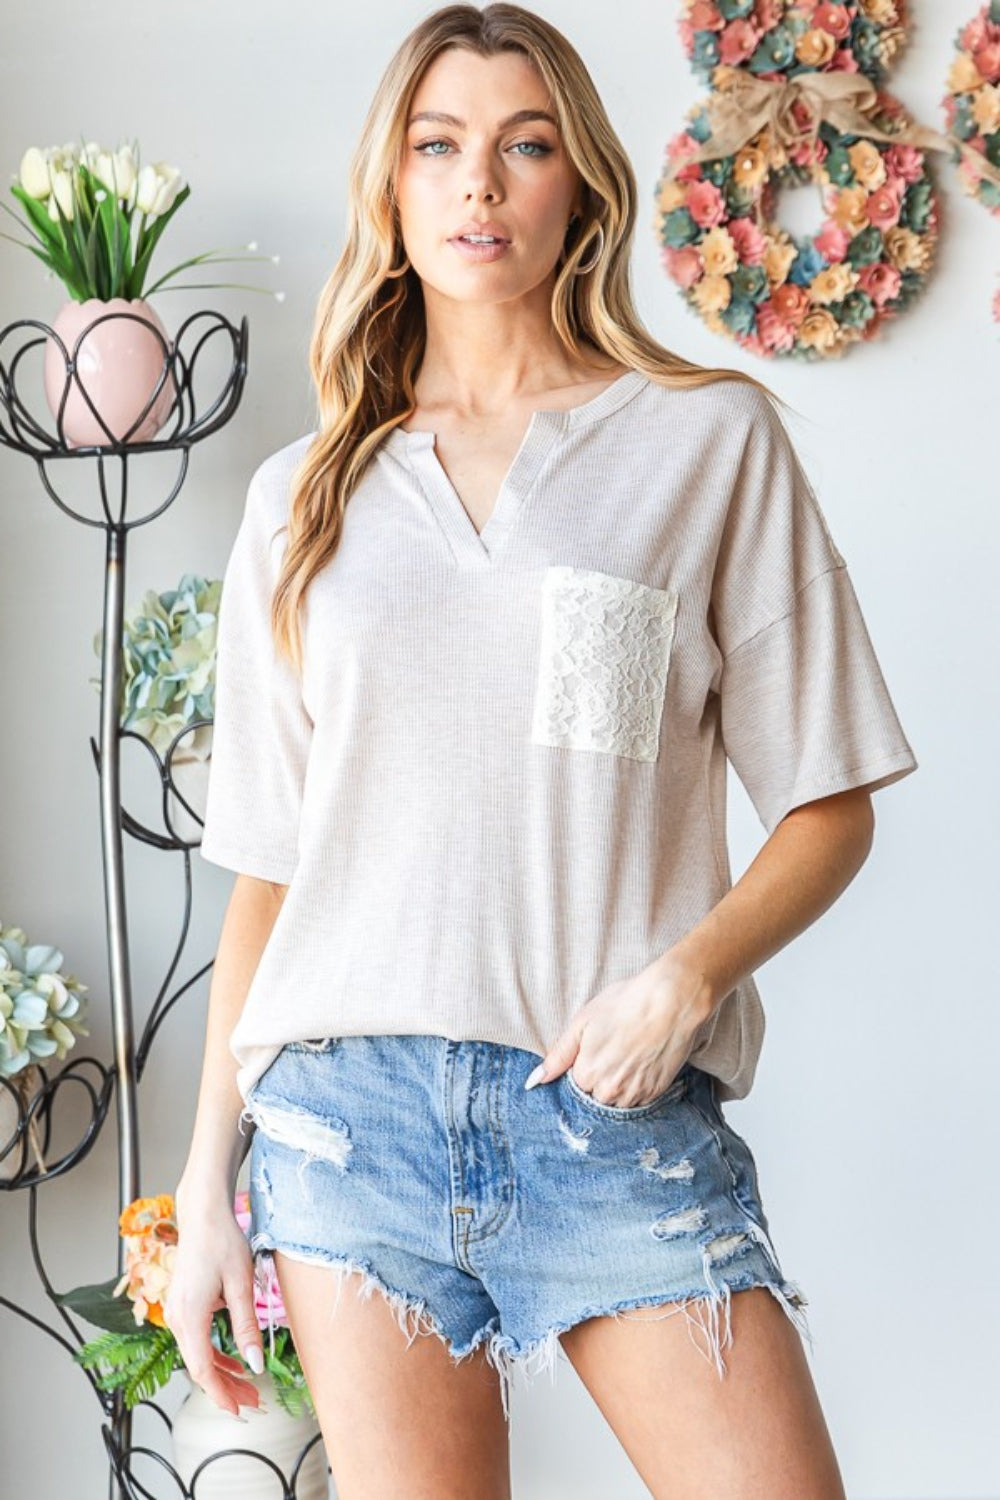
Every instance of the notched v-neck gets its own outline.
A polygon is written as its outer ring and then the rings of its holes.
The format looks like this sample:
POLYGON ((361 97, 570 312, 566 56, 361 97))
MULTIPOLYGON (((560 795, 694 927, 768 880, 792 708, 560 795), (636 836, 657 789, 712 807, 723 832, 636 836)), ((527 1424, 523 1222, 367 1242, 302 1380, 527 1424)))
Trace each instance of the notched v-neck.
POLYGON ((539 409, 531 413, 522 441, 502 481, 491 513, 479 532, 435 451, 436 432, 424 428, 408 432, 395 427, 383 440, 384 446, 410 466, 446 535, 458 564, 489 568, 498 558, 515 522, 531 492, 543 464, 561 437, 589 423, 613 413, 650 381, 648 375, 632 369, 619 376, 589 401, 567 409, 539 409))

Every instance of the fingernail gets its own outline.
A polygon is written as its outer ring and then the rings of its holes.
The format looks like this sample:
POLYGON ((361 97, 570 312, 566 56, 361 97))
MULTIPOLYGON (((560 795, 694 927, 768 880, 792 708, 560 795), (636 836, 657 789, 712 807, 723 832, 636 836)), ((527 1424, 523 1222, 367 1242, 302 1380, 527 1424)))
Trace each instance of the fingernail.
POLYGON ((536 1066, 525 1082, 524 1089, 531 1089, 543 1080, 545 1066, 544 1061, 536 1066))
POLYGON ((264 1367, 263 1352, 259 1346, 254 1345, 248 1347, 244 1352, 244 1356, 247 1363, 253 1373, 258 1374, 263 1373, 264 1367))

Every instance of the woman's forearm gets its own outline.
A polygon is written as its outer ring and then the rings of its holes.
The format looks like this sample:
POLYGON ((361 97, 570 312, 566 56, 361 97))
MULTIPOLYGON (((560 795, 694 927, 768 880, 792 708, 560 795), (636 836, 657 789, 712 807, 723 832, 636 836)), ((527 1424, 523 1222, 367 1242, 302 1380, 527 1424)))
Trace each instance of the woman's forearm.
POLYGON ((229 1039, 242 1010, 249 987, 283 901, 287 887, 238 874, 222 923, 210 987, 202 1075, 190 1151, 175 1194, 177 1213, 182 1216, 185 1204, 232 1195, 239 1169, 248 1147, 253 1127, 249 1125, 246 1136, 240 1133, 239 1118, 244 1105, 236 1083, 237 1064, 229 1047, 229 1039))
POLYGON ((658 961, 665 974, 680 969, 702 976, 708 1010, 714 1010, 744 976, 754 971, 822 915, 850 883, 866 859, 872 843, 874 820, 870 794, 861 787, 795 807, 777 826, 742 876, 711 911, 658 961))

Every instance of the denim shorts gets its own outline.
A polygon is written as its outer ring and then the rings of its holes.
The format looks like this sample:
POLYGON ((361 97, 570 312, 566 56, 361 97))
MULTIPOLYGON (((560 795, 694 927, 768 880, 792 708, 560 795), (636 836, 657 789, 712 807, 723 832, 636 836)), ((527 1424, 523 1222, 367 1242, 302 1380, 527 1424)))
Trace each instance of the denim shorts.
POLYGON ((435 1333, 457 1362, 481 1346, 499 1374, 505 1415, 513 1370, 554 1372, 558 1335, 583 1319, 668 1302, 661 1316, 684 1313, 694 1342, 724 1375, 722 1348, 731 1343, 730 1293, 765 1285, 811 1345, 801 1290, 785 1279, 771 1241, 751 1149, 724 1117, 711 1075, 687 1062, 664 1092, 637 1108, 608 1105, 584 1091, 571 1072, 526 1091, 523 1083, 540 1060, 533 1050, 426 1034, 350 1035, 287 1043, 250 1090, 243 1116, 255 1122, 249 1165, 250 1231, 258 1288, 265 1297, 272 1284, 274 1248, 295 1259, 329 1264, 336 1274, 360 1270, 359 1294, 384 1296, 404 1333, 435 1333))

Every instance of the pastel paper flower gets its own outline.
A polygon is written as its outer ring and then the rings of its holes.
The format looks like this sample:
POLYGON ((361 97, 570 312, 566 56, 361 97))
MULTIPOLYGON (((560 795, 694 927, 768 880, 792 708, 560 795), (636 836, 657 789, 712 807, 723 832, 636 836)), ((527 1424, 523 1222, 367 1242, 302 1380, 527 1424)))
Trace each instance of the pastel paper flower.
POLYGON ((1000 39, 987 41, 973 52, 973 58, 977 69, 981 76, 989 83, 995 83, 1000 77, 1000 39))
POLYGON ((749 217, 733 218, 727 227, 729 236, 736 248, 741 262, 750 265, 764 264, 768 243, 767 238, 755 221, 749 217))
POLYGON ((700 249, 706 273, 710 275, 725 275, 736 270, 740 260, 737 249, 726 228, 721 226, 713 229, 704 237, 700 249))
POLYGON ((772 301, 767 301, 758 306, 757 321, 758 332, 763 350, 767 353, 788 352, 794 345, 796 333, 795 327, 781 317, 777 308, 772 301))
POLYGON ((803 287, 791 282, 774 288, 770 300, 777 316, 794 328, 799 327, 809 311, 810 303, 808 291, 803 287))
POLYGON ((979 71, 972 56, 961 52, 953 61, 947 75, 947 85, 953 93, 958 94, 975 90, 987 81, 979 71))
POLYGON ((768 176, 770 165, 767 155, 758 147, 749 145, 744 147, 735 154, 733 160, 733 179, 739 186, 751 189, 759 187, 768 176))
POLYGON ((887 174, 892 177, 897 177, 909 185, 917 181, 924 175, 924 153, 920 148, 901 143, 889 146, 884 157, 887 174))
POLYGON ((708 228, 721 223, 727 216, 725 201, 721 192, 711 182, 701 181, 692 185, 688 193, 687 208, 696 225, 702 228, 708 228))
MULTIPOLYGON (((1000 90, 991 84, 987 84, 977 91, 972 102, 971 114, 982 136, 994 135, 1000 128, 1000 90)), ((977 148, 985 153, 986 141, 976 142, 977 148)))
POLYGON ((901 226, 895 226, 888 229, 885 234, 885 246, 887 255, 891 263, 901 271, 926 271, 930 266, 931 251, 924 238, 901 226))
POLYGON ((831 221, 827 221, 813 239, 818 250, 831 265, 842 262, 845 258, 850 241, 846 232, 839 226, 831 221))
POLYGON ((883 231, 899 223, 906 185, 897 180, 889 179, 885 184, 870 195, 866 207, 867 216, 871 224, 883 231))
POLYGON ((799 328, 799 340, 807 347, 813 347, 827 354, 832 353, 840 344, 840 334, 836 319, 826 309, 816 308, 807 314, 799 328))
POLYGON ((806 32, 797 40, 795 48, 796 56, 800 62, 811 68, 818 70, 826 66, 832 59, 837 47, 836 39, 828 32, 817 27, 806 32))
POLYGON ((862 139, 856 141, 848 147, 847 154, 857 182, 866 189, 871 192, 883 185, 888 175, 884 159, 881 152, 871 141, 862 139))
POLYGON ((825 3, 817 5, 813 14, 813 26, 827 32, 832 37, 839 41, 846 39, 850 33, 852 16, 846 5, 825 3))
POLYGON ((760 40, 761 33, 751 20, 734 20, 725 28, 720 40, 720 62, 727 66, 737 66, 743 63, 752 55, 760 40))
POLYGON ((704 269, 698 251, 688 245, 680 249, 666 247, 663 251, 664 262, 672 279, 685 290, 689 290, 702 276, 704 269))
POLYGON ((868 195, 862 187, 852 188, 848 187, 841 190, 831 208, 831 217, 843 229, 852 235, 857 233, 870 222, 867 211, 868 195))
POLYGON ((693 287, 690 295, 695 305, 705 312, 720 312, 728 306, 732 295, 731 284, 726 276, 706 276, 693 287))
POLYGON ((725 24, 724 19, 713 0, 694 0, 689 12, 688 21, 693 30, 706 30, 721 31, 725 24))
POLYGON ((810 287, 811 296, 814 302, 824 304, 842 301, 857 283, 857 275, 847 264, 841 263, 829 267, 819 273, 813 280, 810 287))
POLYGON ((858 287, 870 297, 877 307, 881 309, 888 302, 898 295, 901 283, 901 273, 897 268, 880 261, 863 267, 858 274, 858 287))

